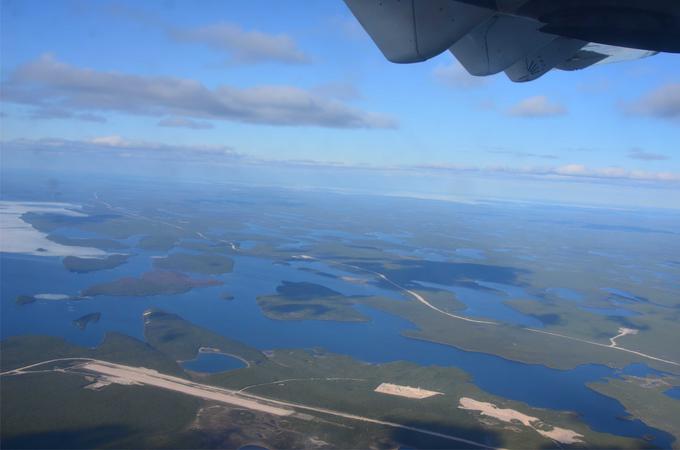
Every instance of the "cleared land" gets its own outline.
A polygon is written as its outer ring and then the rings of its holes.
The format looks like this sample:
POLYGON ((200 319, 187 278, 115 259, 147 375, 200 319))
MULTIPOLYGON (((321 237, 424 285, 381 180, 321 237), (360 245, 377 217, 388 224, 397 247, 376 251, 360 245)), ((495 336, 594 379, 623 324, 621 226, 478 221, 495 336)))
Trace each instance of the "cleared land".
POLYGON ((389 383, 381 383, 375 390, 375 392, 384 393, 384 394, 393 395, 409 398, 420 399, 431 397, 437 395, 443 395, 443 393, 439 392, 422 389, 417 387, 405 386, 389 383))
POLYGON ((525 426, 533 429, 540 434, 563 444, 568 444, 583 443, 584 436, 572 430, 552 426, 543 422, 539 419, 508 408, 500 408, 493 404, 488 402, 483 402, 470 398, 463 397, 459 401, 459 408, 461 409, 480 412, 484 416, 495 418, 503 422, 511 423, 518 422, 525 426))
POLYGON ((133 383, 153 386, 178 392, 197 397, 263 412, 280 416, 293 415, 293 410, 280 408, 238 396, 235 392, 191 382, 180 378, 160 373, 154 370, 141 367, 133 367, 102 361, 92 361, 85 363, 78 367, 105 376, 107 380, 113 383, 131 384, 133 383))

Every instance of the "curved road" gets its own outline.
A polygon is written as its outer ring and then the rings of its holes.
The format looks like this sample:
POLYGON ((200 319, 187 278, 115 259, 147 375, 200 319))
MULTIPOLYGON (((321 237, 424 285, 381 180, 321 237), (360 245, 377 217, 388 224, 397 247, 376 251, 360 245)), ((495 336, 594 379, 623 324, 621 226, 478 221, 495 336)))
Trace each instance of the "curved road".
MULTIPOLYGON (((298 255, 293 258, 304 260, 310 260, 322 262, 329 262, 334 264, 351 268, 363 272, 371 274, 390 284, 414 298, 422 304, 440 313, 456 319, 486 325, 499 325, 499 323, 490 321, 478 320, 452 314, 442 310, 428 302, 424 297, 417 293, 400 285, 381 273, 343 262, 332 260, 324 260, 307 255, 298 255)), ((624 332, 610 339, 611 344, 609 345, 571 336, 527 327, 518 327, 529 332, 539 333, 552 336, 597 346, 621 351, 637 355, 647 359, 680 367, 680 363, 675 361, 664 359, 637 351, 618 346, 615 341, 618 338, 627 335, 636 333, 624 332)))

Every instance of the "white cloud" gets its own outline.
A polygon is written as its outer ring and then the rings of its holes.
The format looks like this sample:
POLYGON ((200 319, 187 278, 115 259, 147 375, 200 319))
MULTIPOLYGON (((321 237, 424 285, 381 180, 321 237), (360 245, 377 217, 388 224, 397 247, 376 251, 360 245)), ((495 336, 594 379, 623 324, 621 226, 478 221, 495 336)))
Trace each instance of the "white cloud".
POLYGON ((141 115, 162 116, 174 115, 193 118, 223 120, 260 124, 296 126, 316 126, 336 128, 396 128, 396 120, 383 114, 368 112, 353 108, 338 100, 330 99, 297 87, 281 85, 240 88, 223 85, 210 89, 195 80, 161 76, 143 76, 101 71, 73 66, 62 62, 50 55, 45 55, 18 68, 1 85, 0 94, 3 101, 30 105, 40 108, 54 107, 73 112, 112 111, 141 115))
POLYGON ((494 166, 478 167, 440 164, 438 165, 422 165, 415 168, 422 169, 440 171, 465 172, 470 171, 484 173, 502 173, 514 175, 525 175, 549 177, 557 177, 571 179, 625 180, 680 183, 680 173, 630 170, 619 167, 606 167, 596 168, 580 164, 570 164, 551 167, 529 166, 520 167, 506 166, 494 166))
POLYGON ((628 152, 627 156, 632 159, 647 161, 654 161, 667 160, 671 158, 669 156, 657 153, 649 152, 639 148, 633 148, 628 152))
POLYGON ((157 125, 163 127, 185 128, 194 129, 211 129, 215 127, 211 123, 203 121, 197 121, 186 118, 178 117, 171 117, 160 120, 157 125))
POLYGON ((89 122, 94 122, 103 123, 108 122, 106 118, 101 116, 89 113, 84 113, 78 114, 64 109, 51 107, 35 109, 30 115, 30 119, 41 120, 64 119, 71 119, 89 122))
POLYGON ((672 83, 660 87, 642 97, 631 104, 624 106, 624 110, 630 114, 660 118, 680 120, 680 83, 672 83))
POLYGON ((167 27, 168 36, 178 42, 191 43, 204 45, 214 50, 227 53, 230 57, 230 61, 239 64, 251 64, 265 62, 277 62, 291 64, 300 64, 309 62, 309 57, 297 47, 296 43, 290 36, 283 34, 270 34, 255 30, 247 31, 234 24, 224 22, 191 28, 185 28, 167 27))
POLYGON ((126 158, 133 158, 153 160, 192 161, 208 162, 213 161, 242 161, 246 156, 225 145, 179 145, 125 138, 118 135, 108 135, 95 137, 85 140, 53 139, 21 139, 2 141, 0 146, 1 152, 26 154, 30 153, 37 154, 44 153, 59 156, 65 156, 86 157, 91 160, 99 155, 126 158))
POLYGON ((512 116, 533 118, 540 117, 552 117, 564 115, 567 113, 567 109, 562 105, 551 101, 545 96, 535 96, 524 99, 515 105, 508 110, 508 114, 512 116))

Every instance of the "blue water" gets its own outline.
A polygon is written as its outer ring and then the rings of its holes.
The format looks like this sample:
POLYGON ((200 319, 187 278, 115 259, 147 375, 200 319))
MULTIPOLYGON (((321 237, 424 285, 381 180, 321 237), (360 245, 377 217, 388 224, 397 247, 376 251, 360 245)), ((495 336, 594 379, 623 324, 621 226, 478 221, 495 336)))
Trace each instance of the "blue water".
POLYGON ((486 259, 486 254, 484 250, 471 248, 459 248, 455 250, 455 254, 462 257, 477 260, 482 260, 486 259))
POLYGON ((630 292, 614 288, 603 288, 600 290, 602 290, 609 293, 628 300, 637 302, 642 301, 642 300, 630 292))
MULTIPOLYGON (((491 285, 496 287, 501 285, 498 283, 483 283, 479 282, 477 283, 490 289, 478 289, 456 286, 452 286, 420 281, 415 281, 423 286, 442 290, 446 290, 454 293, 457 299, 465 304, 467 308, 461 311, 462 314, 470 317, 492 319, 507 323, 529 327, 538 328, 543 327, 543 323, 534 317, 526 315, 510 307, 502 302, 509 299, 508 294, 494 289, 491 285)), ((515 288, 522 292, 524 291, 520 288, 515 288)))
POLYGON ((440 262, 444 262, 453 258, 454 254, 453 252, 449 252, 442 250, 437 250, 429 248, 386 248, 384 252, 395 254, 402 257, 413 257, 429 261, 440 262))
POLYGON ((661 377, 668 376, 669 373, 660 371, 655 369, 651 368, 645 364, 641 363, 633 363, 620 370, 619 376, 630 375, 640 377, 649 377, 647 376, 661 377))
POLYGON ((219 353, 203 352, 199 352, 196 358, 192 360, 184 361, 181 364, 184 368, 192 371, 204 373, 218 373, 240 368, 246 367, 245 363, 239 359, 231 356, 219 353))
POLYGON ((672 398, 680 400, 680 386, 677 386, 672 388, 665 391, 666 392, 663 393, 672 398))
MULTIPOLYGON (((86 346, 98 345, 107 331, 116 331, 143 339, 142 313, 151 306, 175 313, 196 324, 261 349, 323 347, 329 351, 376 363, 405 360, 424 365, 454 366, 466 371, 480 388, 497 395, 524 402, 532 406, 577 412, 594 430, 628 436, 639 437, 646 434, 656 436, 655 444, 670 448, 671 436, 637 421, 623 421, 616 418, 627 415, 621 403, 586 388, 585 383, 617 375, 613 369, 598 365, 585 365, 566 371, 519 363, 488 354, 462 351, 452 347, 406 338, 400 332, 414 326, 404 319, 361 306, 360 311, 372 318, 371 323, 350 323, 319 321, 275 321, 263 316, 255 300, 258 295, 273 293, 281 281, 306 281, 321 284, 348 295, 365 294, 385 290, 370 284, 353 284, 297 269, 299 265, 276 265, 267 259, 236 256, 234 272, 218 277, 225 285, 193 290, 183 295, 142 297, 98 297, 81 301, 40 301, 19 307, 14 301, 18 294, 56 293, 75 294, 89 285, 127 275, 137 275, 151 267, 149 257, 157 253, 140 251, 128 263, 108 271, 74 274, 67 272, 58 258, 3 254, 1 263, 2 337, 25 334, 44 334, 64 337, 71 342, 86 346), (72 326, 72 320, 92 311, 102 312, 101 320, 83 331, 72 326), (228 303, 219 299, 224 289, 230 291, 236 298, 228 303)), ((323 271, 342 271, 336 268, 323 267, 323 271)), ((391 292, 392 296, 401 297, 397 292, 391 292)))

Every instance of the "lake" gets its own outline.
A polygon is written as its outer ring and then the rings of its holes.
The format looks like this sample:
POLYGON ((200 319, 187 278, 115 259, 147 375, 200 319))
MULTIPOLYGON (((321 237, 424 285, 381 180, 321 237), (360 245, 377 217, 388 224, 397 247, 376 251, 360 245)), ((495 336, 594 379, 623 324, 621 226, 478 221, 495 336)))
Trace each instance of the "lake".
MULTIPOLYGON (((370 284, 351 283, 299 268, 308 267, 338 276, 346 275, 357 276, 319 262, 279 264, 263 258, 235 256, 234 271, 218 277, 225 285, 194 290, 182 295, 143 297, 99 297, 77 301, 40 300, 32 304, 21 306, 15 303, 16 296, 22 294, 56 293, 74 295, 91 284, 124 276, 137 275, 151 268, 150 257, 161 253, 134 249, 135 255, 125 264, 111 270, 81 274, 69 273, 63 267, 59 258, 8 254, 1 255, 2 337, 24 334, 42 334, 62 336, 70 342, 85 346, 96 346, 110 330, 143 339, 142 313, 149 308, 159 308, 176 314, 198 325, 261 349, 322 347, 331 352, 349 355, 360 360, 376 363, 404 360, 423 365, 453 366, 468 372, 479 387, 493 394, 524 402, 535 407, 574 411, 594 430, 627 436, 655 436, 655 444, 670 448, 671 436, 637 421, 620 420, 627 415, 621 403, 586 388, 586 383, 617 375, 616 371, 601 365, 584 365, 571 370, 557 370, 538 365, 523 364, 487 354, 463 351, 448 346, 406 338, 400 333, 414 326, 404 319, 363 306, 357 308, 372 319, 370 323, 352 323, 317 321, 276 321, 263 316, 256 302, 256 296, 275 292, 281 281, 306 282, 320 284, 347 295, 383 295, 403 302, 403 294, 370 284), (101 312, 101 319, 82 330, 71 325, 74 319, 93 312, 101 312), (234 295, 234 301, 223 301, 219 296, 226 290, 234 295)), ((208 372, 214 368, 229 370, 233 362, 220 357, 202 353, 191 365, 208 372)))

